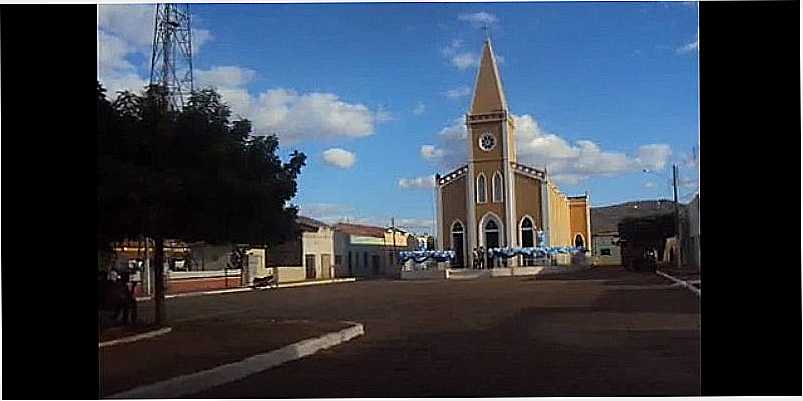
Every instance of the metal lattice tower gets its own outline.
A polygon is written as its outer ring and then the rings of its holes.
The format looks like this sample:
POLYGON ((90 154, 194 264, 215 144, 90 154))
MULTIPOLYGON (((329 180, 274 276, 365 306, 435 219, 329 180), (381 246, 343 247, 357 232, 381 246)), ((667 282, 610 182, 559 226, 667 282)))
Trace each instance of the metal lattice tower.
POLYGON ((192 37, 189 4, 157 4, 155 18, 150 79, 150 84, 163 86, 167 89, 172 109, 179 109, 183 107, 185 99, 189 96, 193 89, 192 46, 192 37))

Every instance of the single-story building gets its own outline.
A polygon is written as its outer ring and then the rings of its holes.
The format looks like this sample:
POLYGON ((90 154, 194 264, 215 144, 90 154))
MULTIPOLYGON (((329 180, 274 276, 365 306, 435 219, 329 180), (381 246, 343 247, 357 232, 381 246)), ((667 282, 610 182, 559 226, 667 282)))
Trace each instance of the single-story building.
POLYGON ((328 279, 336 277, 333 266, 334 244, 334 230, 332 226, 317 220, 299 215, 297 219, 299 231, 294 239, 268 249, 266 257, 266 269, 265 273, 258 272, 257 276, 263 276, 269 274, 271 270, 278 273, 278 282, 289 282, 322 279, 328 279))
POLYGON ((344 223, 337 223, 335 227, 335 235, 336 275, 352 277, 400 277, 401 266, 398 262, 398 251, 413 250, 417 247, 417 239, 411 234, 398 228, 386 228, 374 226, 344 223))
POLYGON ((619 233, 615 230, 607 230, 609 231, 592 232, 592 254, 593 264, 598 265, 621 265, 621 249, 618 242, 619 240, 619 233))

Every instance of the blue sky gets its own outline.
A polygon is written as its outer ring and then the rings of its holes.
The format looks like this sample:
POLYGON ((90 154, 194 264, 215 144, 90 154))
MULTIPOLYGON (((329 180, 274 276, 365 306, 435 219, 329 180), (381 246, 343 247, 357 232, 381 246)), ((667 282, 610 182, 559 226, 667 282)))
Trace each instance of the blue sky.
MULTIPOLYGON (((489 27, 510 109, 518 121, 520 161, 539 167, 546 165, 561 189, 570 195, 589 191, 594 205, 672 196, 666 179, 641 172, 644 167, 670 177, 672 162, 681 163, 682 196, 696 189, 696 158, 691 156, 698 143, 698 100, 697 3, 569 3, 353 4, 192 4, 196 54, 193 61, 198 84, 216 86, 236 113, 253 120, 257 133, 278 133, 284 157, 296 148, 308 154, 308 165, 303 171, 296 201, 304 214, 330 221, 344 220, 388 225, 391 216, 415 231, 428 231, 433 218, 431 175, 457 166, 463 160, 463 130, 459 122, 468 108, 484 35, 481 25, 489 27)), ((153 5, 101 5, 99 16, 99 79, 112 91, 140 86, 148 75, 153 18, 153 5)))

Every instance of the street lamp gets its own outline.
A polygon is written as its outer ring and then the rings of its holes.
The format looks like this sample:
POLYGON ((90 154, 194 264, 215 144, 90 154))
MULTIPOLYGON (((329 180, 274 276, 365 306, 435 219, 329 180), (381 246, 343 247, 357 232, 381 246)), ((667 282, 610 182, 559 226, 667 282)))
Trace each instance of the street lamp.
MULTIPOLYGON (((677 164, 672 165, 673 176, 672 180, 673 184, 674 204, 674 211, 676 227, 676 237, 677 249, 676 266, 679 270, 681 267, 681 227, 679 213, 678 197, 677 184, 677 164)), ((649 170, 645 168, 643 171, 645 173, 650 173, 664 178, 668 178, 656 173, 649 170)))

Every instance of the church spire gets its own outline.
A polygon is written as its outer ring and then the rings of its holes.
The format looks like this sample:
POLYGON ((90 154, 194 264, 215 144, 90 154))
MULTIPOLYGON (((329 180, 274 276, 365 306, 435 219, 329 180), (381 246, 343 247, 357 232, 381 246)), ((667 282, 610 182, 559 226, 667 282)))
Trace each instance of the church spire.
POLYGON ((475 86, 473 99, 470 114, 490 113, 504 110, 507 111, 507 105, 502 86, 496 61, 489 37, 485 43, 475 86))

